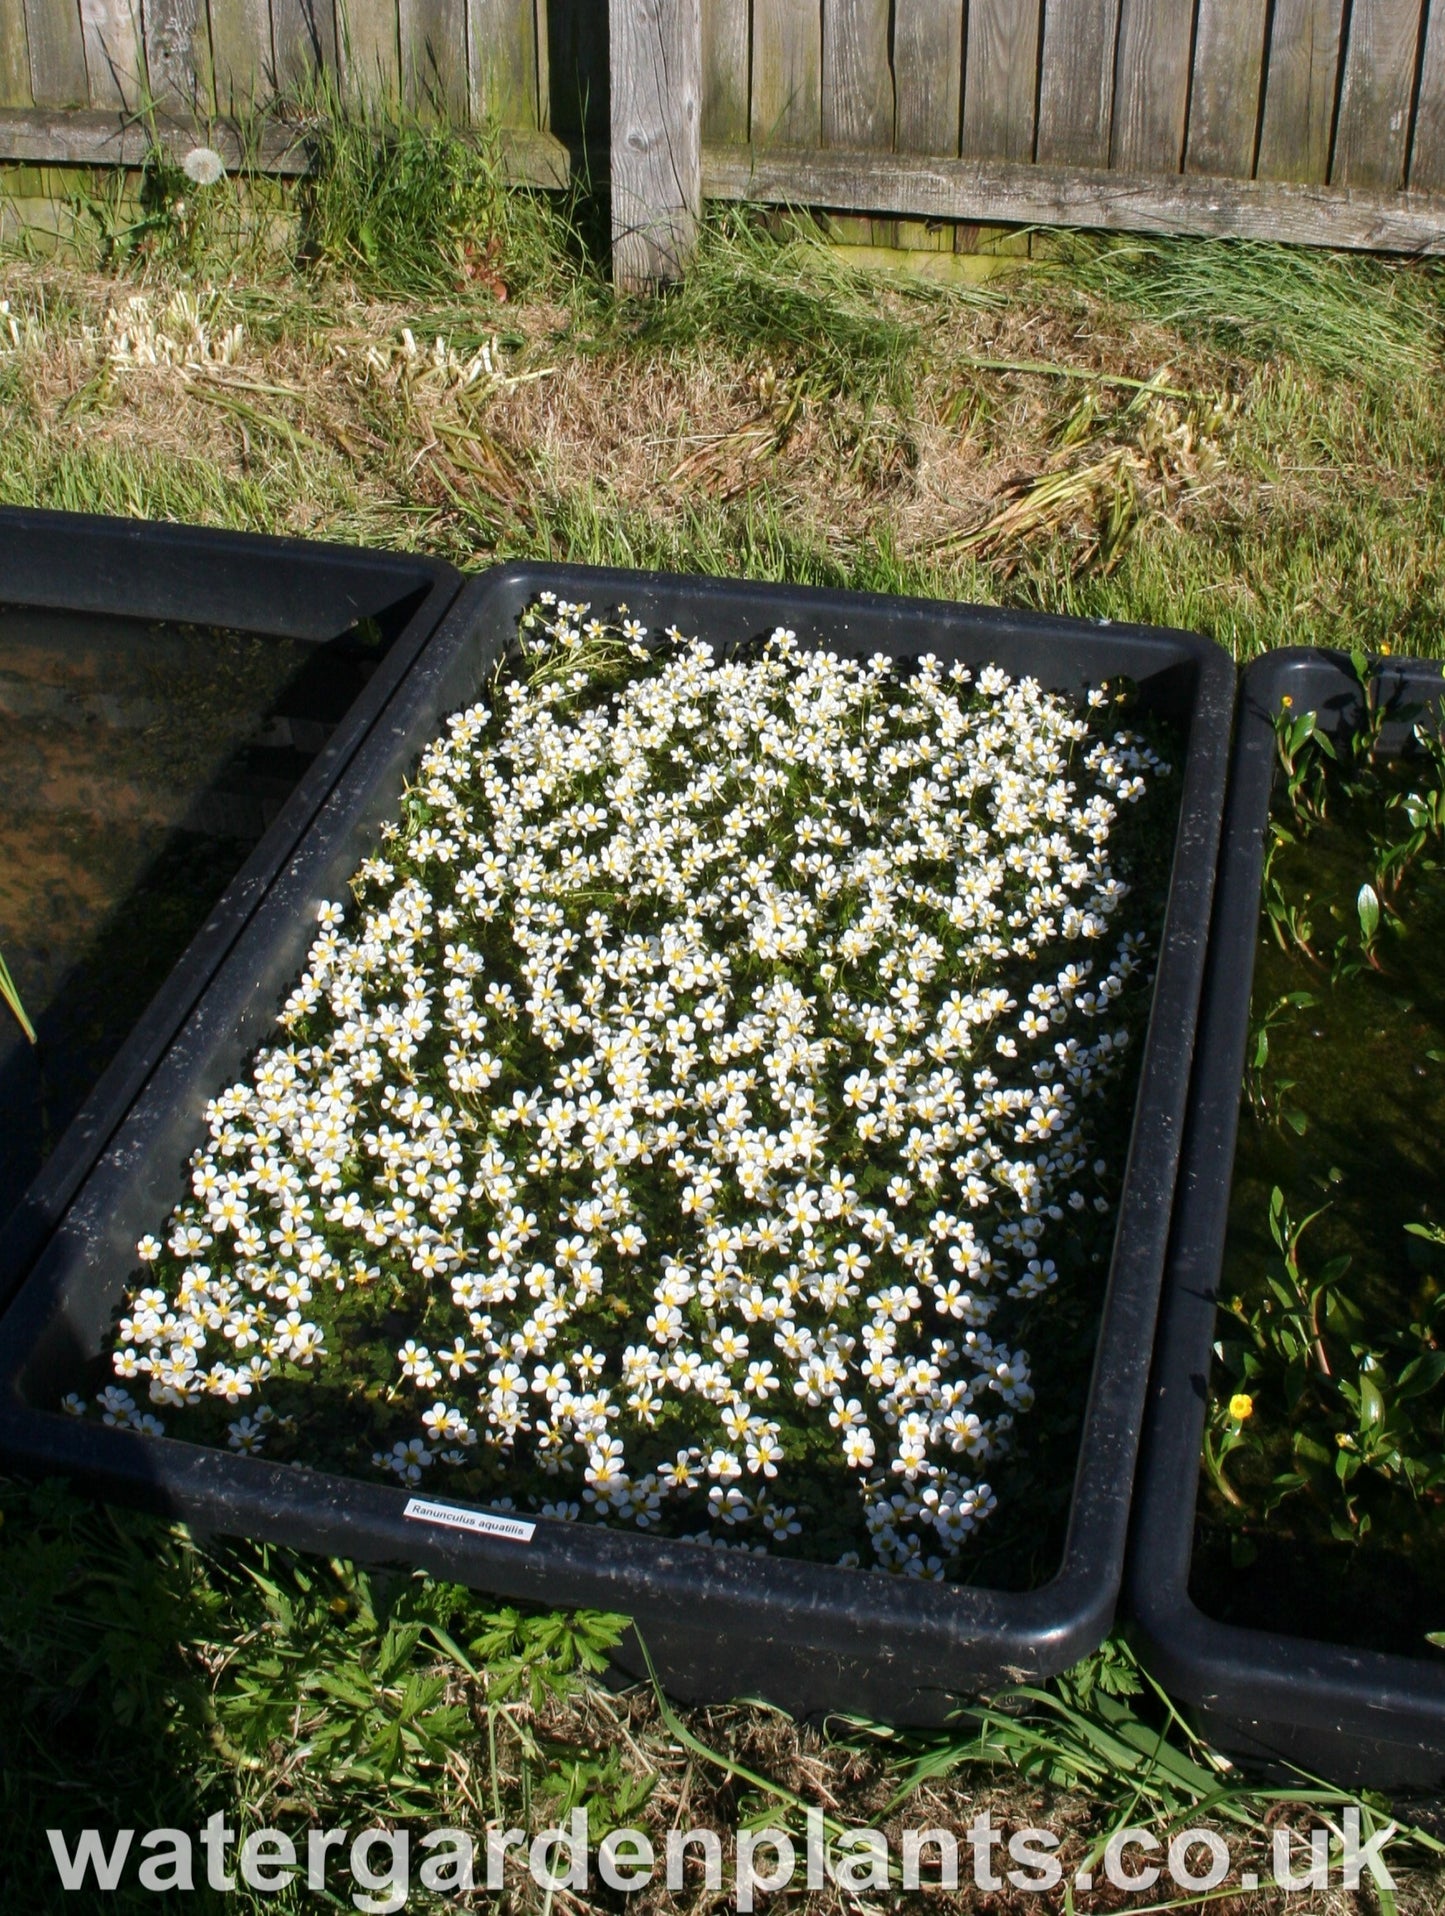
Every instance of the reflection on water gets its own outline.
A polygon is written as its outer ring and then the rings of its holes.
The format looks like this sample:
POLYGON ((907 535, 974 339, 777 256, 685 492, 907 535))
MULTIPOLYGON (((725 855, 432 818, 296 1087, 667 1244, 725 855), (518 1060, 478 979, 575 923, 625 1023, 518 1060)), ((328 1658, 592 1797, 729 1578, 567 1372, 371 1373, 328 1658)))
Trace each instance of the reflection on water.
POLYGON ((0 945, 41 1041, 33 1051, 7 1012, 0 1019, 0 1225, 135 1022, 360 689, 380 650, 374 627, 327 643, 73 613, 0 608, 0 945))

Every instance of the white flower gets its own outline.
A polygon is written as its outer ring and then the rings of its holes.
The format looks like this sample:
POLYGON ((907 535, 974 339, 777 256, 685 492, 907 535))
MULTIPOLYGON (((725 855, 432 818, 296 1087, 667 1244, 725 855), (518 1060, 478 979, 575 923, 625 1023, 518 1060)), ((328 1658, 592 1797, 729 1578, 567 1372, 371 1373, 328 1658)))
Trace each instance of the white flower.
MULTIPOLYGON (((298 1364, 338 1386, 361 1372, 387 1434, 371 1463, 410 1485, 437 1459, 546 1512, 643 1526, 715 1524, 745 1549, 802 1535, 788 1476, 822 1436, 880 1567, 911 1576, 949 1575, 994 1499, 973 1473, 1006 1448, 1034 1393, 1016 1326, 1055 1284, 1090 1156, 1092 1103, 1117 1071, 1148 973, 1115 835, 1119 814, 1166 772, 1151 747, 994 666, 976 674, 924 657, 911 672, 800 649, 791 631, 734 660, 670 631, 647 652, 643 625, 546 594, 522 618, 522 661, 489 702, 453 716, 421 752, 400 814, 356 872, 347 904, 326 901, 274 1046, 209 1106, 186 1201, 140 1252, 147 1274, 119 1322, 104 1416, 131 1429, 143 1421, 120 1380, 146 1378, 152 1400, 187 1413, 246 1400, 255 1410, 223 1426, 235 1447, 310 1460, 307 1413, 272 1424, 271 1379, 305 1402, 298 1364), (377 1389, 372 1354, 383 1324, 394 1367, 377 1389)), ((371 370, 392 382, 456 377, 448 348, 409 332, 371 370)), ((175 363, 135 314, 126 363, 175 363)))

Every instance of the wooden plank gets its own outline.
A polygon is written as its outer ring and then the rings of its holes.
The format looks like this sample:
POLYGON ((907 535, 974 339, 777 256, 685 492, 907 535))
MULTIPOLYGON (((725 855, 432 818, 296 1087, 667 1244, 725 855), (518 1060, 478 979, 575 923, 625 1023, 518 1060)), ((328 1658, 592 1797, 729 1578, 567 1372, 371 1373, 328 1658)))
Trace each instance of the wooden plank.
POLYGON ((24 0, 32 97, 39 106, 84 106, 89 99, 83 34, 78 6, 74 0, 24 0))
POLYGON ((408 107, 425 117, 465 125, 469 109, 466 0, 399 0, 399 30, 403 97, 408 107))
POLYGON ((752 0, 751 123, 754 143, 817 146, 821 140, 822 35, 819 0, 752 0))
POLYGON ((1189 99, 1192 8, 1178 0, 1121 0, 1110 160, 1112 165, 1127 171, 1177 173, 1182 165, 1189 99))
POLYGON ((1138 174, 1000 162, 916 158, 867 152, 708 148, 703 153, 703 192, 713 198, 891 213, 908 217, 1250 238, 1381 251, 1445 255, 1445 194, 1393 193, 1312 184, 1138 174))
POLYGON ((271 0, 273 52, 277 84, 283 92, 303 88, 321 68, 336 71, 337 51, 335 0, 271 0))
POLYGON ((267 98, 272 93, 273 64, 268 0, 210 0, 209 18, 216 107, 220 114, 242 112, 255 102, 267 98))
POLYGON ((888 148, 893 142, 894 92, 890 53, 890 0, 822 0, 822 141, 825 146, 888 148))
POLYGON ((536 14, 532 0, 469 0, 467 21, 470 68, 470 111, 474 120, 498 125, 538 125, 538 90, 536 14))
POLYGON ((749 0, 702 0, 702 136, 713 141, 746 144, 749 133, 749 0))
POLYGON ((967 158, 1028 161, 1034 157, 1040 20, 1038 0, 969 0, 961 152, 967 158))
POLYGON ((24 9, 16 0, 8 0, 8 4, 0 5, 0 106, 26 106, 32 103, 29 57, 24 9))
POLYGON ((1247 178, 1253 175, 1264 59, 1268 0, 1199 0, 1186 162, 1187 171, 1215 176, 1247 178))
POLYGON ((1417 67, 1421 22, 1421 0, 1357 0, 1351 11, 1331 174, 1333 184, 1393 190, 1403 185, 1408 148, 1410 108, 1417 67))
POLYGON ((1045 0, 1039 87, 1038 126, 1035 153, 1039 163, 1096 167, 1107 166, 1109 158, 1119 0, 1045 0))
POLYGON ((79 0, 81 23, 87 69, 89 102, 94 106, 132 110, 139 104, 143 86, 143 63, 139 30, 139 0, 79 0))
POLYGON ((701 203, 701 20, 698 0, 609 0, 610 46, 610 170, 613 276, 617 287, 636 292, 680 277, 694 248, 701 203))
MULTIPOLYGON (((31 108, 0 109, 0 161, 48 164, 139 167, 153 142, 145 123, 109 112, 31 108)), ((244 141, 236 126, 227 122, 164 120, 157 122, 156 134, 164 148, 179 158, 200 140, 215 147, 231 170, 290 177, 303 176, 310 167, 311 149, 303 132, 271 120, 249 131, 244 141)), ((567 187, 570 175, 568 150, 550 135, 531 129, 502 129, 499 138, 504 178, 511 184, 560 190, 567 187)))
POLYGON ((895 0, 894 17, 895 148, 902 152, 951 156, 960 151, 964 32, 964 0, 895 0))
POLYGON ((1431 0, 1426 22, 1425 37, 1408 183, 1412 188, 1445 191, 1445 0, 1431 0))
MULTIPOLYGON (((401 88, 398 0, 336 0, 339 65, 343 97, 349 104, 397 102, 401 88)), ((218 4, 233 4, 235 0, 212 0, 213 9, 218 4)))
POLYGON ((155 102, 169 111, 199 112, 206 94, 210 63, 204 0, 147 0, 144 17, 147 74, 150 92, 155 102))
POLYGON ((1275 0, 1265 78, 1265 99, 1256 172, 1260 178, 1323 182, 1329 178, 1330 145, 1339 74, 1340 45, 1344 0, 1275 0))

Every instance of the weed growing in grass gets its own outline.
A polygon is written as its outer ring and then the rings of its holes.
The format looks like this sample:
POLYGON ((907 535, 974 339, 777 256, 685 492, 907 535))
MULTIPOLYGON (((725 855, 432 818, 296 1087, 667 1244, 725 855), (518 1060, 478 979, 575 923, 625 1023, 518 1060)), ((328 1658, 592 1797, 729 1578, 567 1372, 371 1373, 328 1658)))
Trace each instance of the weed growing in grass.
MULTIPOLYGON (((562 1722, 618 1640, 623 1620, 599 1612, 527 1613, 418 1576, 376 1574, 247 1543, 200 1548, 184 1533, 153 1520, 92 1506, 54 1483, 25 1487, 0 1480, 0 1671, 17 1706, 0 1759, 0 1813, 7 1837, 0 1886, 25 1887, 29 1908, 73 1908, 58 1886, 45 1829, 117 1828, 197 1828, 216 1810, 239 1834, 270 1825, 393 1823, 416 1817, 434 1824, 553 1816, 553 1804, 585 1801, 603 1829, 628 1818, 647 1794, 634 1776, 569 1736, 562 1722)), ((301 1908, 305 1895, 214 1894, 198 1882, 198 1909, 301 1908)))
POLYGON ((313 126, 314 166, 301 191, 301 255, 345 274, 359 285, 384 295, 417 298, 467 295, 469 303, 495 302, 558 277, 571 230, 567 211, 542 194, 507 188, 497 135, 485 127, 463 133, 439 118, 424 118, 393 103, 350 107, 340 99, 334 78, 324 74, 308 83, 297 108, 313 126))
MULTIPOLYGON (((1076 1868, 1087 1876, 1097 1870, 1114 1835, 1143 1822, 1165 1841, 1176 1832, 1205 1821, 1242 1836, 1258 1856, 1260 1875, 1272 1840, 1302 1815, 1331 1827, 1330 1855, 1339 1861, 1338 1813, 1355 1808, 1366 1838, 1390 1824, 1417 1858, 1445 1857, 1445 1846, 1427 1828, 1393 1825, 1388 1806, 1305 1775, 1271 1786, 1251 1781, 1199 1737, 1118 1636, 1049 1685, 1019 1685, 959 1712, 958 1727, 935 1733, 900 1733, 859 1721, 853 1732, 899 1748, 901 1777, 888 1810, 896 1811, 921 1790, 945 1777, 1003 1771, 1096 1804, 1096 1821, 1076 1868)), ((1393 1894, 1377 1890, 1382 1910, 1395 1912, 1393 1894)), ((1073 1890, 1065 1889, 1065 1909, 1074 1910, 1073 1890)))

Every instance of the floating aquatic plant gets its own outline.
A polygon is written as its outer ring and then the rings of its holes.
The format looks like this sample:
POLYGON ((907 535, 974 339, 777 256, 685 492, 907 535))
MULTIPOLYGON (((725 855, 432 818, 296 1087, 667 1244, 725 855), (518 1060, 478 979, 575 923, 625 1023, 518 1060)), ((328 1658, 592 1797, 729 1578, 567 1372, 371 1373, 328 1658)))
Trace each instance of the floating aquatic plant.
POLYGON ((323 904, 309 960, 252 1072, 213 1100, 185 1202, 138 1250, 147 1269, 119 1325, 104 1419, 349 1468, 539 1511, 831 1553, 914 1574, 942 1576, 998 1502, 988 1474, 1035 1397, 1022 1326, 1040 1324, 1086 1215, 1112 1211, 1089 1120, 1149 1001, 1144 926, 1130 923, 1116 827, 1169 769, 1099 689, 1077 704, 1000 670, 802 651, 789 631, 721 663, 707 645, 547 596, 523 618, 521 660, 426 747, 399 811, 341 899, 323 904))

